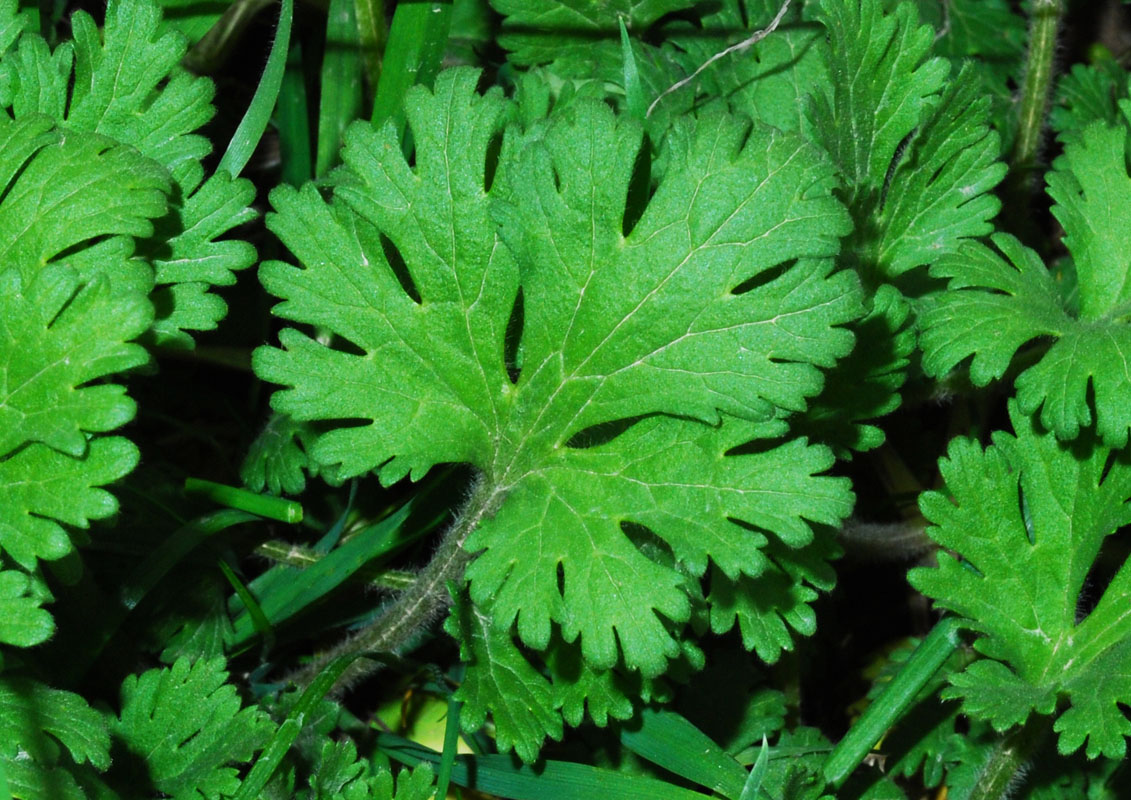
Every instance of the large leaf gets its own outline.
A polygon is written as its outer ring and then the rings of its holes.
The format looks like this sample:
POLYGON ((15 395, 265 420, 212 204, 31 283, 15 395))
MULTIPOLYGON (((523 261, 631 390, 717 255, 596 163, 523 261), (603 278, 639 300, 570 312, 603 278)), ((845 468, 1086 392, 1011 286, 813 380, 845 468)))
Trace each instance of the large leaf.
POLYGON ((1026 414, 1040 410, 1040 421, 1067 440, 1094 422, 1105 443, 1119 448, 1126 443, 1131 425, 1131 406, 1126 402, 1131 384, 1125 365, 1131 354, 1131 328, 1126 321, 1131 301, 1131 250, 1125 232, 1131 228, 1131 182, 1126 159, 1126 130, 1095 123, 1069 144, 1049 180, 1049 192, 1056 203, 1052 211, 1065 228, 1065 243, 1073 257, 1078 290, 1078 310, 1069 308, 1056 282, 1037 255, 1014 238, 1003 234, 992 238, 996 249, 969 242, 958 255, 940 261, 931 274, 950 279, 949 291, 940 296, 923 318, 924 369, 939 376, 971 356, 970 377, 979 386, 1003 375, 1020 347, 1040 337, 1050 337, 1052 344, 1036 364, 1023 371, 1016 381, 1019 405, 1026 414))
POLYGON ((1024 722, 1031 713, 1055 714, 1061 753, 1071 753, 1086 742, 1088 757, 1123 758, 1131 723, 1122 709, 1131 699, 1131 561, 1123 563, 1090 612, 1079 612, 1085 582, 1106 537, 1131 521, 1131 466, 1126 452, 1112 452, 1087 434, 1071 448, 1040 429, 1013 404, 1010 409, 1015 435, 995 434, 993 445, 984 450, 971 440, 956 440, 939 466, 950 495, 930 491, 920 500, 923 513, 933 525, 927 531, 947 552, 940 553, 938 568, 912 570, 911 583, 942 606, 962 615, 969 627, 982 635, 975 644, 984 657, 953 677, 948 696, 962 698, 965 713, 990 721, 999 731, 1024 722))
POLYGON ((761 549, 779 542, 786 560, 814 539, 810 523, 836 524, 852 507, 845 482, 820 475, 833 462, 828 450, 784 439, 783 411, 801 410, 822 385, 822 371, 851 349, 852 337, 839 326, 860 315, 858 283, 830 266, 848 219, 831 194, 831 168, 800 138, 717 114, 673 128, 670 162, 659 187, 629 234, 624 229, 626 199, 642 131, 601 104, 580 99, 527 129, 509 128, 491 182, 487 178, 488 152, 512 110, 499 94, 476 95, 474 71, 451 71, 438 78, 434 94, 414 89, 407 108, 417 153, 410 169, 392 129, 352 128, 331 202, 312 188, 275 190, 269 225, 304 266, 268 262, 260 274, 267 288, 284 299, 276 314, 332 332, 329 346, 291 328, 280 334, 284 349, 260 348, 253 359, 259 375, 288 387, 273 397, 273 407, 297 419, 334 421, 312 448, 317 462, 339 466, 344 477, 375 469, 386 484, 444 462, 469 462, 483 473, 481 489, 498 509, 467 541, 468 550, 484 551, 470 569, 471 597, 499 631, 516 627, 524 645, 547 648, 553 624, 600 670, 618 662, 656 676, 680 650, 675 632, 691 611, 683 570, 701 576, 712 561, 727 577, 759 576, 768 566, 761 549), (643 526, 675 557, 674 566, 644 554, 623 526, 643 526))

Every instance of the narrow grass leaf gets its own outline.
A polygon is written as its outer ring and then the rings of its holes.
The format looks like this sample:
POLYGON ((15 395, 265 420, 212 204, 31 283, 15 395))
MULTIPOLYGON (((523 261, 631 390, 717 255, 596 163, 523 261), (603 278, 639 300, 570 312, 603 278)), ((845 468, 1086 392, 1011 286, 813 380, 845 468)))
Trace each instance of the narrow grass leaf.
POLYGON ((264 651, 268 652, 273 648, 275 639, 273 627, 259 604, 243 582, 238 577, 225 560, 219 559, 218 564, 221 571, 245 607, 257 633, 262 639, 264 643, 264 651))
POLYGON ((220 505, 247 512, 256 516, 288 523, 299 523, 303 517, 303 509, 300 503, 269 495, 263 495, 239 488, 190 477, 185 479, 184 487, 186 492, 201 494, 220 505))
POLYGON ((453 697, 449 697, 443 748, 437 774, 435 797, 441 798, 446 796, 457 752, 460 730, 460 723, 459 719, 462 703, 453 697))
MULTIPOLYGON (((389 517, 357 534, 315 563, 302 570, 283 565, 276 566, 252 582, 249 588, 258 599, 259 604, 270 623, 276 626, 331 592, 347 580, 368 563, 404 543, 402 527, 411 510, 411 504, 407 504, 389 517)), ((238 647, 244 644, 256 634, 254 620, 246 611, 233 619, 233 632, 229 646, 238 647)), ((239 612, 240 608, 234 607, 232 612, 239 612)))
POLYGON ((748 774, 736 761, 712 740, 685 718, 673 711, 645 708, 641 713, 638 728, 630 729, 632 723, 626 723, 620 734, 621 743, 636 754, 683 778, 716 791, 733 800, 741 795, 748 774))
POLYGON ((937 623, 908 659, 904 667, 835 747, 824 764, 823 775, 832 786, 840 786, 891 726, 901 717, 913 701, 917 693, 944 663, 959 643, 959 618, 945 617, 937 623))
POLYGON ((739 800, 757 800, 762 793, 762 786, 766 775, 768 771, 770 752, 765 735, 763 735, 762 744, 757 758, 747 778, 739 800))
POLYGON ((336 163, 342 144, 342 136, 348 124, 360 116, 362 93, 362 69, 361 46, 355 0, 330 0, 327 22, 320 85, 320 100, 315 168, 315 177, 321 177, 336 163))
MULTIPOLYGON (((591 800, 595 797, 615 797, 619 800, 703 800, 703 794, 650 777, 623 773, 583 764, 559 761, 547 761, 536 766, 520 765, 511 755, 459 756, 453 766, 451 780, 454 784, 512 800, 591 800)), ((424 762, 438 765, 443 754, 396 736, 379 733, 377 740, 378 749, 392 759, 411 766, 424 762)))
POLYGON ((274 118, 279 142, 281 165, 280 182, 298 187, 312 178, 314 173, 312 132, 310 124, 303 57, 302 43, 297 41, 288 56, 282 84, 276 106, 274 118))
POLYGON ((450 2, 404 2, 397 5, 383 59, 380 79, 374 101, 372 121, 374 127, 379 127, 391 118, 399 132, 404 130, 405 119, 402 107, 405 94, 412 85, 419 84, 430 87, 441 66, 450 27, 452 6, 450 2))
POLYGON ((225 170, 234 177, 238 176, 247 164, 266 129, 280 91, 286 66, 292 23, 294 0, 283 0, 275 39, 272 45, 262 77, 250 104, 216 170, 225 170))

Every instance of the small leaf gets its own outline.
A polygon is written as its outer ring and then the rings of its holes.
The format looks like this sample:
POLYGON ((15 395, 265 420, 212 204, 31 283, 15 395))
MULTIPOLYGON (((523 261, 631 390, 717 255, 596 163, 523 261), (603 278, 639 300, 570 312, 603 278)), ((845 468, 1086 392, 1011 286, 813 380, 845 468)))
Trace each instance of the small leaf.
POLYGON ((85 699, 74 693, 50 688, 33 680, 13 677, 0 677, 0 756, 14 757, 21 751, 30 759, 45 767, 53 766, 56 761, 56 742, 64 746, 75 763, 88 763, 100 770, 105 770, 110 764, 110 739, 101 715, 90 707, 85 699))
POLYGON ((160 791, 178 798, 203 797, 209 800, 234 793, 240 786, 236 768, 230 765, 248 762, 266 743, 275 727, 258 708, 243 708, 234 686, 227 683, 223 659, 199 660, 193 664, 181 658, 171 668, 149 670, 139 676, 130 676, 122 683, 122 708, 120 716, 112 725, 113 732, 133 754, 144 761, 154 786, 160 791))

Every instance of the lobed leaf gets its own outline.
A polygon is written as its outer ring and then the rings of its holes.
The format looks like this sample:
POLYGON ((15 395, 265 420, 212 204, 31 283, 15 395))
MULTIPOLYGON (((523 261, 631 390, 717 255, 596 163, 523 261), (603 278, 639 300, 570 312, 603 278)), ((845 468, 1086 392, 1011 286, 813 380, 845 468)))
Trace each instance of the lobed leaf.
POLYGON ((1005 234, 992 237, 1000 253, 979 244, 967 243, 958 255, 944 259, 931 270, 933 276, 950 278, 950 291, 940 296, 923 316, 924 369, 930 374, 939 376, 971 356, 970 377, 979 386, 1003 375, 1020 347, 1039 337, 1051 337, 1052 345, 1036 364, 1028 368, 1016 379, 1018 403, 1025 414, 1040 411, 1040 421, 1064 439, 1076 438, 1082 427, 1094 424, 1106 444, 1119 448, 1127 442, 1131 422, 1131 409, 1125 401, 1131 382, 1123 366, 1131 352, 1131 330, 1125 320, 1130 298, 1131 251, 1123 234, 1131 224, 1131 181, 1126 162, 1126 131, 1098 123, 1085 129, 1066 149, 1049 181, 1049 191, 1056 203, 1052 211, 1065 228, 1065 243, 1073 256, 1078 287, 1079 310, 1070 313, 1054 279, 1036 254, 1005 234))
POLYGON ((58 757, 58 746, 62 744, 75 764, 89 763, 99 770, 105 770, 110 764, 110 739, 102 716, 88 705, 87 701, 75 693, 50 688, 28 678, 0 677, 0 757, 28 759, 45 768, 56 765, 58 757))
POLYGON ((50 596, 41 578, 30 576, 17 570, 0 570, 0 643, 23 647, 31 647, 47 640, 55 632, 55 625, 50 613, 40 607, 50 596))
MULTIPOLYGON (((153 0, 118 0, 109 4, 102 33, 88 14, 80 10, 71 17, 74 41, 62 44, 52 52, 39 34, 24 34, 16 51, 0 61, 0 85, 8 85, 8 92, 0 92, 0 105, 10 105, 14 118, 25 119, 43 113, 69 131, 87 131, 130 146, 169 172, 175 185, 167 210, 157 227, 131 233, 142 238, 141 253, 153 263, 160 291, 156 299, 159 313, 152 339, 165 346, 192 347, 191 330, 211 330, 226 313, 226 304, 208 288, 234 284, 234 271, 250 266, 255 261, 255 250, 248 242, 216 240, 256 216, 249 206, 255 192, 250 182, 218 173, 205 181, 202 161, 212 146, 196 131, 212 117, 213 84, 179 67, 187 47, 183 37, 162 27, 160 6, 153 0)), ((95 201, 85 207, 106 213, 95 201)))
POLYGON ((829 165, 801 138, 715 113, 674 127, 666 174, 630 232, 625 231, 626 198, 641 145, 641 129, 598 103, 578 97, 544 119, 519 106, 528 126, 506 125, 517 110, 497 93, 475 94, 476 72, 455 69, 438 77, 434 94, 415 88, 406 109, 417 153, 410 168, 392 128, 352 127, 329 202, 313 187, 276 189, 268 224, 303 265, 268 262, 260 273, 266 288, 284 299, 274 313, 333 333, 329 346, 291 328, 279 335, 284 349, 260 348, 253 357, 257 374, 288 387, 275 394, 272 407, 301 421, 333 421, 312 449, 316 462, 339 467, 344 478, 375 469, 385 483, 421 474, 438 462, 468 462, 480 470, 497 511, 472 534, 465 547, 482 552, 469 569, 471 598, 499 633, 516 627, 524 645, 546 649, 555 625, 599 672, 617 663, 655 677, 681 652, 674 632, 691 614, 684 570, 702 576, 711 561, 729 577, 758 576, 768 563, 759 551, 772 539, 783 544, 785 561, 812 540, 812 523, 835 524, 851 509, 847 483, 821 475, 833 462, 827 449, 786 441, 779 413, 803 409, 822 386, 822 373, 852 348, 852 337, 841 326, 860 315, 859 288, 851 275, 833 272, 831 262, 848 220, 832 196, 829 165), (642 553, 621 524, 643 526, 675 557, 667 566, 642 553), (488 171, 488 151, 502 136, 499 161, 488 171), (735 449, 753 439, 763 439, 751 453, 735 449))
POLYGON ((234 686, 228 683, 223 658, 198 660, 194 663, 179 658, 170 668, 152 669, 140 675, 127 677, 121 688, 121 714, 111 725, 112 731, 136 757, 143 759, 155 789, 177 798, 203 797, 210 800, 234 793, 240 786, 236 768, 230 765, 247 762, 264 746, 274 730, 274 724, 256 707, 243 708, 234 686))
POLYGON ((466 601, 457 601, 445 628, 461 642, 461 658, 467 665, 465 678, 454 697, 464 703, 459 722, 465 731, 472 732, 481 728, 489 712, 494 719, 496 745, 503 752, 514 750, 527 763, 535 761, 546 736, 559 741, 563 733, 561 715, 557 711, 551 682, 537 671, 515 644, 510 632, 497 630, 482 612, 466 601))
POLYGON ((951 496, 932 491, 921 497, 921 510, 932 524, 927 533, 950 553, 939 553, 937 569, 914 569, 909 576, 913 586, 963 617, 969 627, 982 635, 974 645, 985 657, 952 678, 946 696, 962 698, 965 713, 988 720, 999 731, 1025 721, 1031 713, 1055 714, 1061 753, 1073 752, 1086 742, 1088 757, 1123 758, 1131 725, 1120 705, 1131 699, 1131 675, 1124 667, 1131 635, 1131 561, 1120 568, 1092 610, 1079 616, 1078 608, 1085 582, 1106 536, 1131 521, 1131 470, 1126 453, 1111 451, 1087 434, 1069 448, 1020 412, 1018 403, 1010 404, 1015 435, 995 434, 993 445, 984 450, 972 441, 955 440, 939 466, 951 496))

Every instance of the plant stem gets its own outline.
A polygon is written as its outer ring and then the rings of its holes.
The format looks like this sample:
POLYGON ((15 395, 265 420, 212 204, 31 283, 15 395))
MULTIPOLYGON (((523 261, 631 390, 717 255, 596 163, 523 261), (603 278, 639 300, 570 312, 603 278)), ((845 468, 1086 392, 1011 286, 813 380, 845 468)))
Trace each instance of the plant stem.
POLYGON ((1017 135, 1012 156, 1012 170, 1022 185, 1027 185, 1029 176, 1035 167, 1044 129, 1052 84, 1053 66, 1058 31, 1064 12, 1064 0, 1035 0, 1031 13, 1028 50, 1019 111, 1019 122, 1017 135))
MULTIPOLYGON (((447 583, 460 581, 471 556, 462 545, 484 519, 492 515, 501 504, 503 492, 481 480, 474 486, 462 512, 445 533, 432 559, 419 574, 414 582, 393 601, 375 621, 332 648, 315 656, 311 663, 289 678, 300 687, 307 687, 327 666, 341 655, 363 651, 394 655, 411 642, 415 636, 450 604, 447 583)), ((376 671, 382 666, 380 662, 370 659, 356 659, 335 682, 336 689, 340 689, 376 671)))
POLYGON ((991 753, 981 770, 976 784, 966 800, 1000 800, 1006 796, 1018 772, 1024 768, 1044 741, 1052 727, 1052 717, 1033 714, 1024 725, 1001 739, 991 753))

